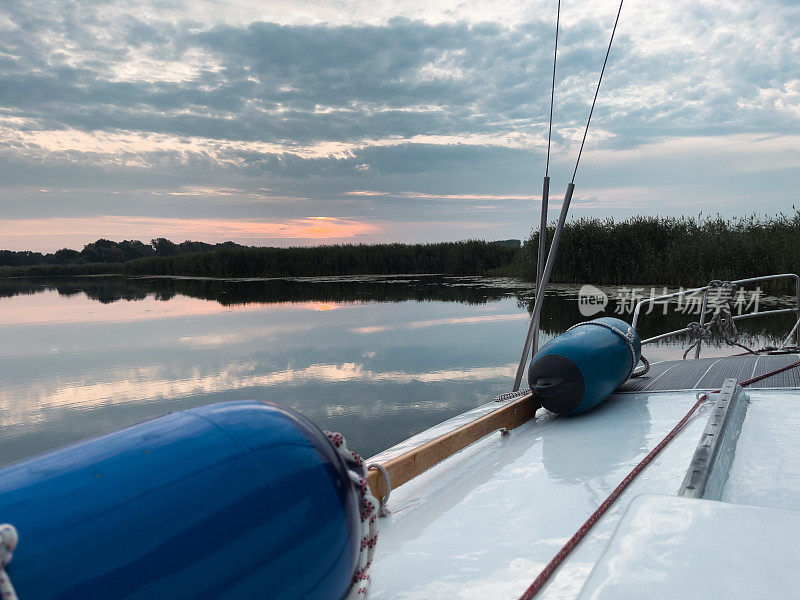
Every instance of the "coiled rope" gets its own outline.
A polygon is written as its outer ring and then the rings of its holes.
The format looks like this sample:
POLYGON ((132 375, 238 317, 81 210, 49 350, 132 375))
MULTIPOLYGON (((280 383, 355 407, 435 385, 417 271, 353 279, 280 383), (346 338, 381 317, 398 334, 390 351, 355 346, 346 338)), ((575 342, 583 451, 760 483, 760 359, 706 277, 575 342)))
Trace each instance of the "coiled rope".
MULTIPOLYGON (((558 552, 518 600, 531 600, 542 588, 560 565, 610 507, 622 494, 627 487, 681 430, 698 407, 709 398, 708 393, 699 393, 696 402, 685 415, 650 453, 645 456, 600 505, 558 552)), ((793 368, 800 366, 800 361, 798 361, 739 383, 743 387, 793 368)), ((719 393, 719 389, 711 393, 719 393)))
POLYGON ((13 557, 13 552, 18 544, 18 534, 15 528, 9 524, 0 524, 0 597, 3 600, 18 600, 18 597, 8 575, 5 568, 11 561, 13 557))
POLYGON ((347 448, 344 437, 339 433, 324 431, 347 468, 348 474, 353 485, 359 495, 359 504, 361 523, 360 532, 361 536, 358 562, 346 600, 355 600, 365 597, 368 591, 370 579, 368 572, 372 562, 378 535, 378 527, 377 520, 379 508, 379 503, 372 494, 366 481, 366 471, 363 460, 359 454, 347 448))
POLYGON ((728 281, 713 280, 709 284, 707 294, 713 290, 717 293, 712 300, 714 313, 712 318, 708 323, 692 322, 687 325, 690 336, 694 341, 684 352, 683 359, 687 357, 688 353, 704 341, 710 341, 712 327, 716 326, 727 345, 740 347, 751 354, 758 354, 754 350, 738 342, 739 333, 732 315, 732 303, 737 289, 737 285, 728 281))

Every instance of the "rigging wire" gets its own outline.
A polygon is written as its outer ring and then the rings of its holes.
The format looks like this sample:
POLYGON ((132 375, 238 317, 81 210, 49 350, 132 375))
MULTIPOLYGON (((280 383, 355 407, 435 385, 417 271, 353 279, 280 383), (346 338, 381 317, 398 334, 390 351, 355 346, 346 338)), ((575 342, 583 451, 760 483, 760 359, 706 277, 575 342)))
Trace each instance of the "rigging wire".
POLYGON ((607 63, 620 15, 624 0, 620 0, 620 3, 615 22, 612 31, 611 36, 599 78, 584 133, 575 166, 571 182, 574 183, 580 160, 588 132, 590 123, 598 95, 604 72, 607 63))
MULTIPOLYGON (((513 389, 514 393, 519 390, 529 352, 534 339, 538 339, 540 314, 543 306, 542 300, 548 283, 557 251, 561 235, 568 212, 575 186, 574 182, 601 84, 618 24, 624 0, 620 0, 619 6, 593 99, 571 181, 568 185, 562 205, 561 212, 544 266, 544 272, 540 280, 537 272, 536 296, 532 318, 530 322, 521 358, 516 373, 513 389)), ((545 180, 545 190, 549 190, 549 178, 546 173, 545 180)), ((548 159, 547 170, 549 167, 550 133, 548 139, 548 159)), ((540 258, 542 253, 542 238, 540 234, 540 258)), ((554 93, 554 80, 551 91, 551 103, 554 93)), ((557 22, 560 17, 560 0, 559 0, 557 22)), ((551 123, 552 121, 552 107, 551 109, 551 123)))
MULTIPOLYGON (((554 50, 553 66, 548 133, 546 167, 542 191, 541 209, 536 276, 536 284, 537 294, 541 283, 543 270, 546 261, 547 247, 547 218, 549 199, 550 180, 549 173, 549 165, 550 161, 554 102, 554 95, 556 75, 558 39, 560 20, 560 8, 561 0, 558 0, 554 50)), ((531 349, 533 355, 537 352, 539 340, 539 323, 532 321, 532 329, 531 349)), ((529 347, 526 341, 525 353, 527 354, 529 347)))
POLYGON ((547 149, 546 170, 545 177, 549 177, 549 168, 551 144, 551 139, 553 118, 554 96, 554 91, 556 76, 557 53, 558 45, 558 40, 560 17, 560 8, 561 0, 558 0, 556 29, 554 50, 553 71, 551 89, 551 95, 549 119, 548 140, 547 149))

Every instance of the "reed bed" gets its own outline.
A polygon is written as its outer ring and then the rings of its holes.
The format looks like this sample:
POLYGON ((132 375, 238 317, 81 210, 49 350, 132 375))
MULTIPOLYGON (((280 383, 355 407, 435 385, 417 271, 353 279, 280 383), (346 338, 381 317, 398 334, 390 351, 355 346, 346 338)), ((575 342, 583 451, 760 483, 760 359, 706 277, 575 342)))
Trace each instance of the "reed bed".
MULTIPOLYGON (((789 214, 762 217, 755 215, 730 219, 703 216, 674 218, 638 216, 621 221, 609 219, 579 219, 566 223, 551 280, 555 282, 589 283, 611 285, 650 283, 678 286, 701 286, 714 279, 729 280, 776 273, 800 271, 800 211, 789 214)), ((512 269, 514 275, 530 280, 535 279, 538 233, 534 232, 524 245, 512 269)), ((551 226, 548 230, 548 240, 552 240, 554 230, 551 226)))
POLYGON ((423 244, 332 245, 328 246, 279 248, 267 247, 244 247, 222 248, 214 251, 163 257, 144 258, 124 263, 124 274, 129 275, 170 275, 224 277, 278 277, 413 273, 420 274, 485 275, 501 267, 510 265, 520 250, 501 243, 471 240, 451 243, 423 244))
MULTIPOLYGON (((231 243, 213 245, 188 242, 177 244, 161 239, 152 241, 150 247, 139 242, 114 243, 104 239, 88 245, 81 252, 62 250, 70 256, 36 256, 31 253, 9 253, 7 265, 25 266, 0 266, 0 276, 65 276, 95 273, 117 273, 127 275, 166 275, 212 277, 278 277, 389 274, 404 273, 466 275, 509 275, 532 281, 535 277, 538 235, 535 231, 519 250, 514 243, 471 241, 430 244, 339 245, 283 248, 238 246, 231 243), (65 260, 65 264, 46 264, 48 257, 65 260), (143 247, 152 255, 131 260, 127 256, 141 256, 143 247), (111 259, 124 254, 118 263, 111 259)), ((700 286, 714 279, 729 280, 758 275, 800 271, 800 211, 787 214, 733 218, 711 217, 634 217, 620 221, 609 219, 579 219, 566 223, 551 281, 559 283, 591 283, 601 285, 661 284, 673 286, 700 286)), ((793 292, 784 281, 779 286, 767 286, 770 292, 793 292)), ((554 228, 549 228, 548 240, 552 239, 554 228)))

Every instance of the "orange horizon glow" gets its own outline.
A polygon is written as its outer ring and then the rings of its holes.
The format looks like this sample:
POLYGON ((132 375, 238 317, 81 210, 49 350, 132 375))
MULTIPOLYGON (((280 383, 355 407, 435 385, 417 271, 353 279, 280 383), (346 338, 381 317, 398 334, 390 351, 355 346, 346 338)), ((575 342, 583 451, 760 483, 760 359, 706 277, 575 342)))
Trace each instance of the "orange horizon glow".
POLYGON ((148 240, 154 238, 163 237, 176 241, 191 239, 196 241, 217 242, 243 240, 317 240, 321 241, 348 240, 359 236, 379 234, 385 230, 382 226, 347 218, 318 216, 290 219, 280 222, 252 219, 168 218, 105 215, 107 216, 10 219, 0 220, 0 248, 14 250, 34 250, 47 251, 67 247, 81 247, 85 244, 103 238, 119 241, 126 239, 148 240))

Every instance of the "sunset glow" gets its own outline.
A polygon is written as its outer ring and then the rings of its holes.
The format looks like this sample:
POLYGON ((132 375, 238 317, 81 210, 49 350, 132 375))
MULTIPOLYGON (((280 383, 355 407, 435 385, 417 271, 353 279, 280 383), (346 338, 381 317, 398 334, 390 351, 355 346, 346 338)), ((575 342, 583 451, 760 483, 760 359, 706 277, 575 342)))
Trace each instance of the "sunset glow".
POLYGON ((114 216, 0 220, 0 248, 15 249, 41 248, 51 250, 79 246, 102 237, 118 241, 125 239, 150 239, 160 237, 182 241, 186 239, 211 242, 220 242, 230 240, 249 244, 268 245, 280 240, 289 241, 293 240, 306 242, 351 241, 362 236, 373 235, 383 231, 380 225, 333 217, 311 217, 275 222, 256 220, 237 220, 204 218, 190 219, 114 216))

